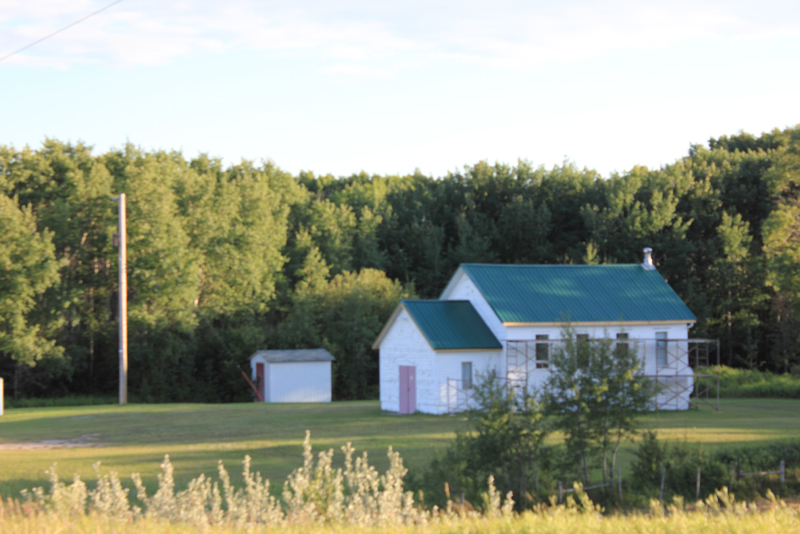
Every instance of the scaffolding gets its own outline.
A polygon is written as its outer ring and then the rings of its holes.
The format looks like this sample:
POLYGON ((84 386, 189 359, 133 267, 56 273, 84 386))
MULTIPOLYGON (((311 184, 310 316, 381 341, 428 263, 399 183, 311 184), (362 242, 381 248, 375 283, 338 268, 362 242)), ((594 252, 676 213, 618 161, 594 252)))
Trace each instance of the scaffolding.
MULTIPOLYGON (((455 413, 464 412, 477 407, 473 394, 474 390, 471 383, 467 388, 463 379, 458 379, 448 378, 446 386, 447 409, 447 413, 451 415, 455 413)), ((523 387, 519 381, 496 377, 494 378, 504 395, 508 395, 512 389, 515 393, 517 402, 520 402, 523 397, 519 388, 523 387)))
MULTIPOLYGON (((657 410, 674 410, 697 409, 701 404, 708 405, 719 411, 719 375, 712 370, 720 365, 720 352, 719 339, 637 339, 613 340, 615 349, 633 350, 645 364, 640 374, 654 381, 658 388, 653 407, 657 410)), ((557 339, 537 339, 533 340, 506 340, 506 377, 500 379, 507 391, 511 388, 518 392, 532 393, 547 380, 551 364, 550 357, 554 351, 563 349, 564 341, 557 339)), ((448 413, 465 411, 473 407, 472 388, 465 388, 462 380, 447 379, 447 401, 448 413)), ((597 342, 602 340, 595 339, 587 341, 597 342)))
POLYGON ((467 411, 473 407, 471 403, 472 399, 471 395, 472 389, 465 387, 464 381, 460 379, 447 378, 447 413, 451 415, 455 413, 467 411))
POLYGON ((550 357, 554 351, 564 347, 561 340, 541 339, 537 340, 510 340, 506 342, 506 378, 513 387, 522 388, 529 391, 539 385, 546 378, 550 368, 550 357))
POLYGON ((720 364, 720 349, 719 340, 697 338, 681 340, 660 339, 652 340, 639 340, 644 342, 644 355, 647 355, 647 345, 652 346, 655 353, 655 370, 645 369, 645 376, 654 380, 658 388, 655 405, 655 410, 679 410, 692 408, 698 409, 701 404, 710 406, 719 412, 719 402, 720 378, 718 373, 712 372, 714 368, 718 369, 720 364), (712 358, 712 351, 716 357, 712 358))

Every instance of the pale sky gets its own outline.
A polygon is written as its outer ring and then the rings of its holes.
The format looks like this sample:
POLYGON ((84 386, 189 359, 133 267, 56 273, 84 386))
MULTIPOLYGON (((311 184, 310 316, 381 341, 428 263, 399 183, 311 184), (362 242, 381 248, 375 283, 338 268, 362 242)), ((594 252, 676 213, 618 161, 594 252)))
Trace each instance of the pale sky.
MULTIPOLYGON (((657 168, 685 155, 690 145, 743 130, 754 134, 800 124, 800 2, 779 0, 743 1, 540 1, 296 0, 292 2, 230 0, 222 1, 127 0, 0 63, 0 144, 39 147, 46 137, 94 145, 96 154, 130 141, 146 149, 181 150, 188 159, 203 151, 231 163, 269 159, 288 172, 406 174, 418 169, 436 177, 482 160, 515 164, 520 158, 549 168, 567 159, 602 173, 623 172, 638 164, 657 168)), ((111 0, 0 0, 0 58, 109 4, 111 0)))

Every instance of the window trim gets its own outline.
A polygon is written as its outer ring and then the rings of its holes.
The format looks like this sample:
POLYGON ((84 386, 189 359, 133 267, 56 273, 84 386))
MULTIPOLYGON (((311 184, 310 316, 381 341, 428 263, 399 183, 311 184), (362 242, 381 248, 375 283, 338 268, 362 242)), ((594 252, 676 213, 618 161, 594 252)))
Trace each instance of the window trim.
POLYGON ((577 358, 579 367, 588 367, 590 364, 590 353, 589 349, 591 340, 590 334, 586 333, 576 333, 575 338, 577 358))
POLYGON ((620 332, 616 334, 616 340, 615 349, 618 355, 627 357, 629 353, 630 348, 629 344, 630 342, 630 338, 629 333, 625 332, 620 332))
POLYGON ((462 388, 465 392, 473 388, 473 369, 472 362, 471 361, 467 362, 461 362, 462 388), (468 369, 468 373, 464 372, 468 369))
POLYGON ((656 340, 656 368, 669 367, 668 350, 668 332, 665 331, 661 332, 655 332, 656 340), (663 364, 660 357, 663 355, 663 364))
POLYGON ((550 350, 549 335, 545 334, 537 334, 535 337, 536 341, 535 348, 535 365, 536 369, 548 369, 550 364, 550 350), (540 341, 549 341, 546 343, 540 343, 540 341), (543 358, 539 357, 543 355, 543 358))

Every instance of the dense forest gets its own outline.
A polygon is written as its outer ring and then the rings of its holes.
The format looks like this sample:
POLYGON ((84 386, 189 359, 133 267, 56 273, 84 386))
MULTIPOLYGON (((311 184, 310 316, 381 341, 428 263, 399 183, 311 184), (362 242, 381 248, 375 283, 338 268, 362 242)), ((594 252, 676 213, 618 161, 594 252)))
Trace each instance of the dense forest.
POLYGON ((542 263, 639 263, 645 246, 652 246, 659 271, 700 319, 691 335, 721 339, 723 364, 786 372, 800 367, 800 126, 755 136, 744 133, 709 140, 708 146, 692 146, 685 157, 656 171, 641 166, 606 178, 568 162, 548 170, 520 160, 515 166, 482 162, 443 177, 356 175, 338 178, 303 172, 294 177, 270 162, 226 166, 205 154, 188 161, 180 152, 145 151, 131 144, 95 156, 89 146, 47 139, 39 150, 0 147, 0 373, 14 397, 115 393, 117 386, 117 250, 112 239, 117 229, 116 194, 126 192, 128 205, 128 246, 130 393, 137 401, 244 401, 253 396, 236 366, 248 369, 248 357, 255 349, 325 347, 336 356, 334 394, 338 400, 377 397, 377 354, 369 347, 400 297, 436 297, 460 262, 542 263))

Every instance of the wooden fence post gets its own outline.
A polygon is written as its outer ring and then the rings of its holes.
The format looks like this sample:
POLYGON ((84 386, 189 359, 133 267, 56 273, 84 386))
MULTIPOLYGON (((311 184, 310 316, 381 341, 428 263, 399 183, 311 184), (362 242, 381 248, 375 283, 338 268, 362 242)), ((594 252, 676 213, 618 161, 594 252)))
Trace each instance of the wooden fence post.
POLYGON ((781 459, 780 466, 780 477, 781 485, 785 485, 785 461, 781 459))
POLYGON ((700 496, 701 478, 701 466, 697 466, 696 488, 696 501, 699 501, 700 496))
POLYGON ((558 502, 560 503, 562 502, 563 494, 562 482, 559 479, 558 484, 558 502))
POLYGON ((733 462, 731 465, 731 476, 729 490, 732 490, 734 485, 735 479, 735 465, 733 462))
POLYGON ((604 491, 613 495, 615 476, 614 469, 613 471, 613 466, 611 466, 608 473, 609 475, 608 481, 609 479, 609 481, 604 489, 604 491))
POLYGON ((451 415, 452 413, 450 407, 451 407, 450 402, 450 380, 448 377, 447 382, 447 387, 446 385, 447 394, 447 406, 448 414, 451 415))

